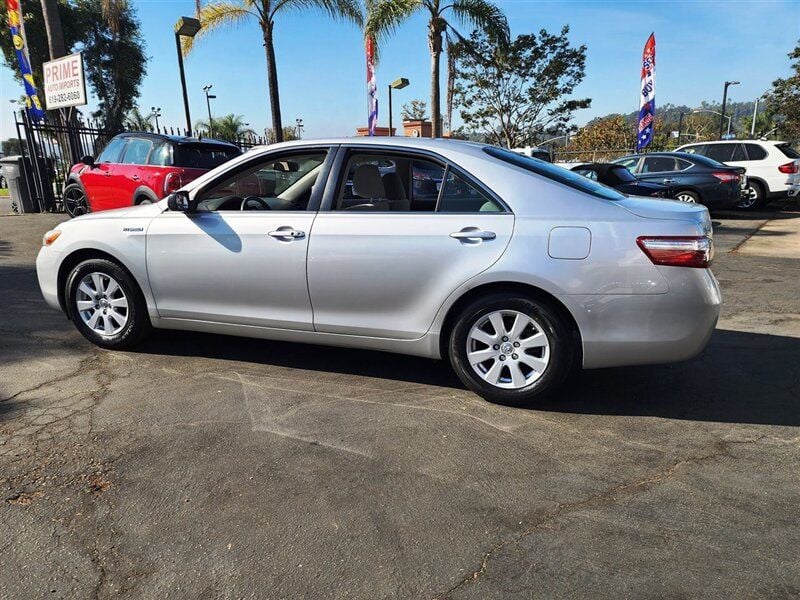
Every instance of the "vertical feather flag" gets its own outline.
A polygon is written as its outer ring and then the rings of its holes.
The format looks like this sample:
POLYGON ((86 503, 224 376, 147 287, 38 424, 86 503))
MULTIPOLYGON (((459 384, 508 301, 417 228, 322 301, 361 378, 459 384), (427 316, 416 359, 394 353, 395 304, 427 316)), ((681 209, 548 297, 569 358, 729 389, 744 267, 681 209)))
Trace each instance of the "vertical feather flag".
POLYGON ((26 98, 26 107, 31 120, 38 122, 44 118, 45 113, 40 101, 34 79, 27 50, 21 6, 21 0, 5 0, 8 16, 8 23, 18 63, 23 80, 26 98))
POLYGON ((655 50, 655 38, 652 32, 645 45, 643 52, 641 74, 640 105, 638 122, 637 145, 637 150, 641 150, 651 143, 654 131, 655 105, 655 67, 656 63, 655 50))
POLYGON ((367 82, 368 92, 368 124, 369 136, 374 136, 377 123, 378 113, 378 108, 377 87, 375 73, 374 46, 374 40, 368 37, 366 41, 367 82))

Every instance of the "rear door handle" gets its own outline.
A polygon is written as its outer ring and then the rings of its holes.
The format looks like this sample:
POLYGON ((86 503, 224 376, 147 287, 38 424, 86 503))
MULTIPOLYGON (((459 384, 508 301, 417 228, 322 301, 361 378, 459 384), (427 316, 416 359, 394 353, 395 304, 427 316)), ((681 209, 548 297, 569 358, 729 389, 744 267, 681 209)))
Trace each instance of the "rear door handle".
POLYGON ((465 228, 460 231, 451 233, 450 237, 461 240, 491 240, 496 238, 495 232, 489 231, 483 231, 476 228, 465 228))
POLYGON ((305 237, 305 232, 287 227, 285 228, 278 228, 277 230, 271 231, 268 234, 269 236, 280 239, 300 239, 305 237))

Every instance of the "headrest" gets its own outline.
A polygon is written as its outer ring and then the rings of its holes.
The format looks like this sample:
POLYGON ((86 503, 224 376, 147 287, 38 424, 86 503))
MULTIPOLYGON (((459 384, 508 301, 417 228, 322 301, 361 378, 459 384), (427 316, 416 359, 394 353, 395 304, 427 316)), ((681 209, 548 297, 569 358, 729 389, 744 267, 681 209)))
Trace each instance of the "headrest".
POLYGON ((378 167, 372 164, 364 164, 357 167, 353 177, 353 190, 356 195, 362 198, 385 198, 386 194, 381 176, 378 167))
POLYGON ((382 176, 383 185, 388 199, 393 200, 405 200, 407 196, 400 176, 395 172, 388 172, 382 176))

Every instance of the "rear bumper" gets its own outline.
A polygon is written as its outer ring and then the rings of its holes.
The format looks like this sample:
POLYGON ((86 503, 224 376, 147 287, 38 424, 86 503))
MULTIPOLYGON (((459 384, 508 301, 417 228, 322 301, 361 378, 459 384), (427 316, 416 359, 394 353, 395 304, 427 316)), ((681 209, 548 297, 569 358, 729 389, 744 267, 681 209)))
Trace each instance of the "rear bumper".
POLYGON ((705 348, 717 322, 721 304, 721 294, 716 280, 710 270, 675 267, 658 267, 671 287, 667 293, 656 295, 591 295, 561 297, 565 304, 573 306, 572 314, 576 316, 583 343, 583 367, 587 369, 609 367, 678 362, 692 358, 705 348))

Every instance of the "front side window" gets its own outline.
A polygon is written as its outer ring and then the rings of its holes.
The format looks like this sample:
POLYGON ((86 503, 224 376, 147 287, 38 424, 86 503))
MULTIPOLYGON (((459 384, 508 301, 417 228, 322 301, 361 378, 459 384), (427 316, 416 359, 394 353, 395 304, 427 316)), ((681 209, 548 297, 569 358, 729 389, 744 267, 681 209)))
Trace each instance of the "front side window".
POLYGON ((634 173, 639 161, 639 157, 630 157, 632 158, 621 159, 617 161, 613 161, 617 164, 621 165, 626 168, 629 172, 634 173))
POLYGON ((118 162, 121 154, 125 146, 126 140, 125 138, 113 138, 100 155, 97 160, 98 163, 114 163, 118 162))
POLYGON ((198 212, 225 211, 229 210, 242 211, 278 210, 283 211, 306 211, 312 195, 313 187, 320 173, 327 154, 323 149, 301 153, 285 154, 266 158, 232 175, 228 176, 200 192, 197 197, 198 212))
POLYGON ((149 140, 132 138, 128 142, 122 161, 123 164, 133 164, 142 165, 146 164, 150 153, 153 147, 153 143, 149 140))

